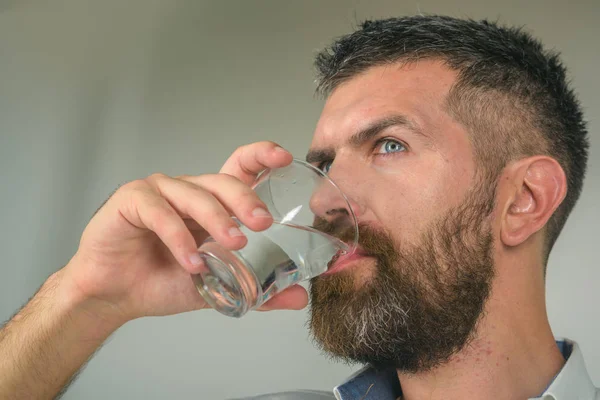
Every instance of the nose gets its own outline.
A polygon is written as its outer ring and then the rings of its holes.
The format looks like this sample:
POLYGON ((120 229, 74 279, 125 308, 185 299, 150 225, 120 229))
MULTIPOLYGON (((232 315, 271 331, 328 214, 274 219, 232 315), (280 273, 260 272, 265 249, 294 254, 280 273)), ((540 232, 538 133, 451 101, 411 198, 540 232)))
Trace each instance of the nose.
POLYGON ((327 180, 323 180, 318 186, 313 193, 310 200, 310 204, 311 210, 318 216, 329 221, 343 217, 350 218, 352 215, 358 219, 362 213, 362 208, 358 202, 341 191, 341 188, 327 180))

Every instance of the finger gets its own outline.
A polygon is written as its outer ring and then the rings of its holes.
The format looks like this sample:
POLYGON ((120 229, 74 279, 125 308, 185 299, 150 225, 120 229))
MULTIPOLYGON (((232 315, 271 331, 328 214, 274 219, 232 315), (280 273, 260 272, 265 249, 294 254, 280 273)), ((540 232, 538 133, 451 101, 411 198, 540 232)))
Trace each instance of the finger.
POLYGON ((299 310, 305 308, 308 304, 308 295, 306 289, 298 285, 293 285, 282 292, 276 295, 271 299, 260 307, 257 311, 268 311, 280 309, 299 310))
POLYGON ((293 156, 289 152, 272 142, 258 142, 238 148, 225 163, 221 169, 221 173, 228 174, 236 177, 246 184, 251 185, 255 180, 258 174, 262 171, 268 168, 276 168, 286 166, 292 162, 293 156))
POLYGON ((119 209, 122 216, 130 223, 134 226, 141 229, 147 229, 154 232, 167 247, 180 265, 190 272, 197 270, 201 260, 198 255, 196 243, 192 235, 179 215, 165 199, 148 189, 149 190, 134 190, 130 191, 131 201, 122 203, 128 205, 119 209))
POLYGON ((159 174, 155 174, 147 179, 157 192, 168 201, 179 214, 185 217, 189 216, 193 219, 201 226, 218 242, 225 247, 231 249, 238 249, 242 247, 246 244, 247 240, 245 236, 239 229, 238 225, 231 217, 229 213, 217 199, 209 192, 200 187, 184 181, 172 178, 159 174))
POLYGON ((233 215, 237 217, 243 224, 252 230, 257 231, 261 231, 266 229, 271 226, 273 219, 266 205, 250 187, 234 177, 226 174, 214 174, 209 175, 182 177, 180 179, 193 187, 200 187, 213 195, 223 206, 227 210, 233 215))

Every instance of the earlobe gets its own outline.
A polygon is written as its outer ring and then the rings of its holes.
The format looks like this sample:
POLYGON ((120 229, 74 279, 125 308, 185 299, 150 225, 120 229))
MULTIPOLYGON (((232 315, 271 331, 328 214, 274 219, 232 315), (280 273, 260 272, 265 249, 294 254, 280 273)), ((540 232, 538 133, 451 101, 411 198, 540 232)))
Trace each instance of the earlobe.
POLYGON ((506 246, 517 246, 524 242, 531 236, 543 228, 563 199, 566 193, 566 178, 564 172, 556 160, 545 156, 535 156, 519 161, 508 169, 509 180, 512 184, 512 192, 508 198, 507 206, 502 217, 501 234, 501 239, 506 246))

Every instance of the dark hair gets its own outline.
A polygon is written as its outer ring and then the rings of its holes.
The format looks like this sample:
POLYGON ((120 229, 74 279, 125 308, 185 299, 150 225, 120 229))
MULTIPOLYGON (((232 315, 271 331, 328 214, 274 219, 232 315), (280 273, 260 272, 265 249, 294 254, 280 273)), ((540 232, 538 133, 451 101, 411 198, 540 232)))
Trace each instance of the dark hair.
POLYGON ((581 192, 585 173, 589 147, 586 126, 580 105, 566 78, 566 70, 559 58, 558 53, 545 50, 539 42, 520 28, 503 27, 494 22, 456 19, 444 16, 412 16, 364 22, 357 31, 339 38, 329 47, 319 53, 316 58, 318 92, 326 96, 342 83, 371 67, 393 63, 408 63, 425 59, 439 60, 458 73, 457 81, 447 96, 446 103, 448 112, 468 129, 474 146, 476 159, 486 178, 496 181, 503 168, 511 161, 521 157, 543 154, 553 157, 560 163, 567 177, 568 187, 566 198, 547 223, 544 264, 581 192))

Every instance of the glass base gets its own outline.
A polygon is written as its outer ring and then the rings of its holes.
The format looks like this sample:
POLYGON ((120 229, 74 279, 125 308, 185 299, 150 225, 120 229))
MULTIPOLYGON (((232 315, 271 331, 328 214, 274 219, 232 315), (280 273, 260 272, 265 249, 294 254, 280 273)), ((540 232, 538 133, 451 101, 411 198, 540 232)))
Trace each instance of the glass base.
POLYGON ((249 311, 259 306, 259 286, 256 278, 251 269, 246 266, 241 258, 233 252, 224 248, 215 242, 206 242, 200 248, 200 255, 203 261, 203 267, 200 273, 192 275, 192 279, 199 292, 212 308, 225 315, 233 317, 241 317, 249 311))

